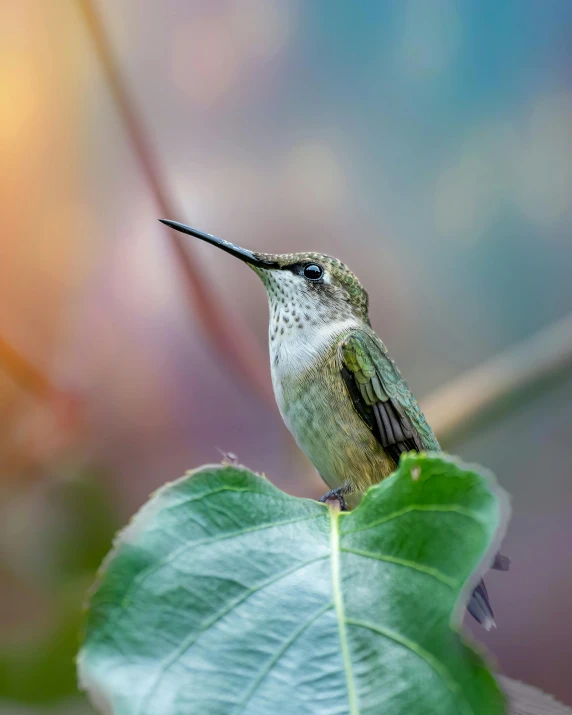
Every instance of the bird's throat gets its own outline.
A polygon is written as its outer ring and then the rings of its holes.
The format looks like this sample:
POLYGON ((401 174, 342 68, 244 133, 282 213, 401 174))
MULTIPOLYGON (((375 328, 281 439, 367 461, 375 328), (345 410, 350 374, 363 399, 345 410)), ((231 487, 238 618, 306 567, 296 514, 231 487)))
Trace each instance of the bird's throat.
POLYGON ((359 327, 359 323, 354 317, 346 318, 340 321, 327 321, 312 318, 291 324, 291 319, 285 316, 287 320, 271 321, 269 328, 269 339, 271 366, 273 377, 275 372, 281 377, 313 370, 320 370, 326 356, 331 352, 333 347, 337 346, 342 335, 355 328, 359 327))

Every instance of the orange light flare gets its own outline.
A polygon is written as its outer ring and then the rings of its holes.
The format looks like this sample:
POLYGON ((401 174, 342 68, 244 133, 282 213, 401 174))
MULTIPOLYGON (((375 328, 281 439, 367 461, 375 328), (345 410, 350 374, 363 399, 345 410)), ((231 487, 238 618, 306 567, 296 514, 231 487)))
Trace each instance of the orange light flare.
MULTIPOLYGON (((0 187, 2 226, 0 241, 0 323, 2 330, 20 336, 33 358, 47 365, 61 338, 61 328, 74 308, 73 294, 84 279, 89 257, 84 242, 78 240, 91 224, 81 201, 81 165, 77 158, 82 140, 80 117, 83 86, 78 81, 82 67, 80 49, 72 15, 64 6, 58 7, 33 0, 0 4, 0 187)), ((74 393, 59 387, 7 340, 0 335, 0 474, 2 479, 13 479, 47 473, 45 468, 85 442, 85 425, 82 399, 74 393)))

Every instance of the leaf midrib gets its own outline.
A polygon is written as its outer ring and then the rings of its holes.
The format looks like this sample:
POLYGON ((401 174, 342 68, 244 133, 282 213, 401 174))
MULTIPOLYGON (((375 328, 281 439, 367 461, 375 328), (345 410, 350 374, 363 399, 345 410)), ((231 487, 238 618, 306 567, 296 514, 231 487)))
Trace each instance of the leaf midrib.
POLYGON ((338 522, 339 516, 338 512, 330 508, 330 536, 332 579, 333 600, 338 624, 341 652, 344 666, 349 705, 351 715, 359 715, 359 709, 355 684, 351 662, 347 637, 345 612, 341 585, 340 566, 340 552, 338 522))

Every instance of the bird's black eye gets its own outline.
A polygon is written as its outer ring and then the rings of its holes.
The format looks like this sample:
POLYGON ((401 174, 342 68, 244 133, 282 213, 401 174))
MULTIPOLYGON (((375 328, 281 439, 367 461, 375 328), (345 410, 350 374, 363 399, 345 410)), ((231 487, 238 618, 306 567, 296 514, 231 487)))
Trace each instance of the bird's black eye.
POLYGON ((304 276, 308 279, 313 281, 317 281, 322 277, 323 273, 323 268, 316 264, 309 264, 304 267, 304 276))

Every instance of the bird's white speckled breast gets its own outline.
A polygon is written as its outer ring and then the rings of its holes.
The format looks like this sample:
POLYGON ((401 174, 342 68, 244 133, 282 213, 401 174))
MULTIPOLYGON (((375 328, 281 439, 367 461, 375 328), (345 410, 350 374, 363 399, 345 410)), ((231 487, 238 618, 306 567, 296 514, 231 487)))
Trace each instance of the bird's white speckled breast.
MULTIPOLYGON (((338 349, 342 337, 360 324, 351 318, 337 323, 303 323, 301 328, 280 329, 280 321, 270 327, 270 349, 272 380, 278 407, 286 425, 295 438, 298 445, 311 461, 330 488, 334 489, 346 483, 363 490, 372 483, 380 480, 392 471, 393 465, 354 408, 340 373, 338 349)), ((348 497, 349 503, 360 501, 357 495, 348 497)))

